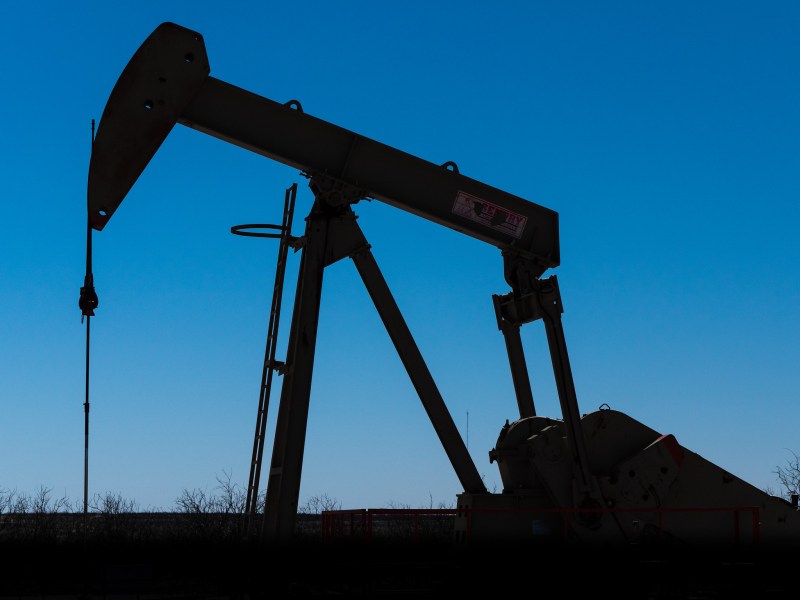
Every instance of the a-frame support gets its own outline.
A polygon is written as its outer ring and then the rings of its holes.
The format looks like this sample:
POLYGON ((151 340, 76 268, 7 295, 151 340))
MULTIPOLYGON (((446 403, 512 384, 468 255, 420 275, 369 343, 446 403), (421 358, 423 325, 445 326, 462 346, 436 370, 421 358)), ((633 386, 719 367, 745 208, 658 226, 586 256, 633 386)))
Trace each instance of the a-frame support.
POLYGON ((307 219, 288 347, 285 371, 278 412, 272 458, 269 469, 263 527, 262 532, 266 539, 273 541, 289 541, 294 533, 300 486, 324 268, 346 257, 352 258, 390 336, 465 492, 485 493, 486 489, 422 356, 378 267, 349 203, 334 205, 318 197, 307 219))

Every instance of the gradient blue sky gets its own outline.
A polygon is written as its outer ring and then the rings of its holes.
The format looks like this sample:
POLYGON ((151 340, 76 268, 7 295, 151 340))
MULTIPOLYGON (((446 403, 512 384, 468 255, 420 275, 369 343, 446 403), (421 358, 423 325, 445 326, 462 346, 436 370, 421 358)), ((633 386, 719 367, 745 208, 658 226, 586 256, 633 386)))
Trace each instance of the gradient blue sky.
MULTIPOLYGON (((159 23, 170 20, 204 34, 213 76, 275 100, 299 99, 308 113, 437 163, 456 160, 462 173, 560 212, 562 265, 557 269, 565 307, 564 322, 581 410, 587 412, 606 402, 757 486, 778 488, 773 471, 799 448, 800 245, 795 231, 800 220, 800 5, 794 2, 300 2, 141 2, 122 5, 108 2, 3 2, 0 38, 4 90, 0 256, 0 488, 31 491, 43 484, 74 499, 82 498, 84 334, 77 302, 84 272, 85 208, 91 119, 99 119, 117 77, 139 45, 159 23)), ((212 488, 223 470, 246 485, 277 244, 229 234, 232 224, 280 221, 284 188, 299 182, 297 235, 312 198, 296 171, 180 126, 172 133, 104 231, 95 235, 95 280, 101 304, 93 322, 91 492, 116 491, 146 507, 170 507, 183 488, 212 488)), ((343 262, 327 270, 301 496, 328 493, 347 507, 454 502, 459 484, 351 263, 343 262)), ((469 414, 469 449, 489 488, 500 487, 498 471, 487 459, 501 426, 516 410, 502 337, 497 330, 490 295, 507 291, 498 249, 373 201, 356 206, 362 227, 462 434, 469 414)), ((560 418, 543 329, 535 323, 523 329, 538 413, 560 418)), ((291 255, 279 356, 284 353, 299 255, 291 255)))

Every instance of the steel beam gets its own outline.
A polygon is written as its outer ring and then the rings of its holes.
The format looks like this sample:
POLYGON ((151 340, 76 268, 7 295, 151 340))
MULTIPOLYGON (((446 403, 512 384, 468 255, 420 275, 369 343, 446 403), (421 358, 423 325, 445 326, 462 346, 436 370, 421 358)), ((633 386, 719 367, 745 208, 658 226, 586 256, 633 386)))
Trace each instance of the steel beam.
POLYGON ((305 243, 302 252, 288 345, 284 379, 281 390, 272 456, 268 476, 262 535, 274 541, 289 541, 294 532, 303 461, 318 324, 326 250, 328 245, 328 218, 316 203, 306 222, 305 243))
POLYGON ((394 345, 461 484, 467 493, 486 493, 486 488, 448 410, 432 376, 380 270, 368 246, 364 246, 352 258, 387 331, 394 345))
POLYGON ((521 418, 536 416, 535 408, 529 374, 526 363, 520 332, 521 323, 510 321, 502 309, 503 296, 493 295, 493 301, 499 329, 503 334, 508 356, 518 409, 521 418))
POLYGON ((100 122, 90 165, 88 195, 89 216, 93 227, 102 230, 172 128, 179 123, 314 175, 325 175, 363 191, 363 196, 374 198, 496 246, 530 261, 536 276, 559 264, 558 213, 460 174, 452 161, 437 165, 304 113, 297 103, 278 103, 209 76, 210 70, 202 35, 171 23, 163 23, 149 36, 128 63, 111 93, 100 122))
POLYGON ((577 484, 581 492, 587 496, 595 492, 595 483, 590 470, 588 453, 569 359, 561 316, 563 309, 556 275, 536 282, 537 296, 541 318, 544 324, 564 423, 567 429, 567 443, 570 449, 575 467, 577 484))

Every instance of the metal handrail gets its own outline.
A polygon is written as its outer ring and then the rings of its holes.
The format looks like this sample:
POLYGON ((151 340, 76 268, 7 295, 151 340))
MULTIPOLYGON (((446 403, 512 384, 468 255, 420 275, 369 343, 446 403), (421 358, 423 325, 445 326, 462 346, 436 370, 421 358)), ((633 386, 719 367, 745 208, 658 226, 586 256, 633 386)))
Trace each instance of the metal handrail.
POLYGON ((568 516, 580 514, 604 514, 649 513, 658 515, 659 542, 663 543, 665 539, 664 516, 673 513, 721 513, 730 512, 733 517, 733 531, 736 543, 740 542, 740 514, 749 512, 752 516, 752 539, 754 544, 758 545, 760 541, 760 508, 756 506, 711 506, 709 507, 675 507, 663 508, 659 507, 587 508, 466 508, 440 509, 392 509, 376 508, 321 511, 321 532, 324 541, 332 541, 337 533, 341 537, 344 533, 344 523, 347 522, 349 531, 348 539, 353 541, 356 529, 360 524, 360 536, 363 542, 371 542, 373 538, 373 526, 375 517, 386 516, 408 516, 413 518, 414 540, 419 541, 419 519, 423 516, 446 516, 463 517, 467 518, 466 537, 468 541, 471 536, 473 514, 501 513, 512 514, 555 514, 561 516, 563 527, 563 542, 568 541, 568 516))

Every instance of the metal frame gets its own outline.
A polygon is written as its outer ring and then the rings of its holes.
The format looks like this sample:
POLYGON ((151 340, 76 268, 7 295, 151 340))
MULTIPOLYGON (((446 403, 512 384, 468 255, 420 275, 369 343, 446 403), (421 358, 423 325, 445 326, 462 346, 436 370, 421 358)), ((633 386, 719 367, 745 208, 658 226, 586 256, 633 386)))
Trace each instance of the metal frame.
POLYGON ((568 438, 581 479, 579 489, 588 494, 596 487, 590 475, 560 315, 561 307, 556 279, 539 280, 545 271, 560 264, 558 213, 465 176, 452 161, 437 165, 306 114, 296 100, 281 104, 211 77, 203 37, 198 33, 171 23, 163 23, 144 41, 121 74, 107 102, 95 140, 89 170, 88 201, 89 221, 93 228, 101 231, 177 122, 300 170, 310 177, 316 201, 307 221, 270 471, 264 523, 267 534, 283 539, 290 536, 295 520, 302 465, 324 267, 347 256, 352 257, 466 493, 485 493, 485 487, 361 232, 350 206, 365 198, 374 198, 498 247, 503 252, 505 277, 512 289, 509 302, 505 296, 495 300, 498 324, 505 337, 521 417, 536 415, 518 329, 521 324, 540 318, 544 319, 564 419, 568 424, 568 438))
POLYGON ((317 199, 307 220, 300 266, 284 376, 269 472, 262 534, 268 538, 283 541, 289 540, 294 532, 302 469, 324 268, 346 257, 351 257, 408 373, 440 441, 465 491, 473 493, 485 493, 486 489, 424 360, 380 270, 350 206, 329 206, 320 190, 327 185, 318 179, 312 179, 311 187, 316 190, 317 199))

